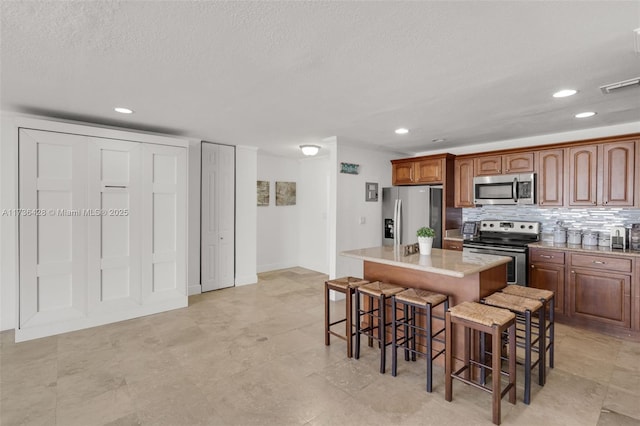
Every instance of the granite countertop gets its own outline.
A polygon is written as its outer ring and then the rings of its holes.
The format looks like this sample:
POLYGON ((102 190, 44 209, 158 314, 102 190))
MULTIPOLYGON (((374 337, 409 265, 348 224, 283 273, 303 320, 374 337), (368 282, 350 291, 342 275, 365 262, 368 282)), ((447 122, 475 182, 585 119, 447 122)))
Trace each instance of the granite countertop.
POLYGON ((461 278, 465 276, 481 272, 511 261, 511 257, 480 254, 448 250, 444 250, 433 248, 431 255, 423 255, 415 254, 404 256, 402 251, 392 246, 381 246, 347 251, 339 253, 344 256, 379 263, 461 278))
POLYGON ((608 247, 596 246, 585 246, 574 244, 560 244, 540 241, 540 242, 527 244, 529 248, 537 248, 554 250, 565 251, 579 252, 592 254, 613 255, 636 257, 640 257, 640 251, 613 249, 608 247))

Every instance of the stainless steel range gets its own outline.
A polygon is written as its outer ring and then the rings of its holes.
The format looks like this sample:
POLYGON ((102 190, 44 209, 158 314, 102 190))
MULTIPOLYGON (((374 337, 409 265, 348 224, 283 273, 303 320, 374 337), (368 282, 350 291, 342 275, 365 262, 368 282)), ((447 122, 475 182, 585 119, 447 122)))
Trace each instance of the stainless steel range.
POLYGON ((463 252, 500 255, 512 257, 512 261, 507 266, 507 280, 509 284, 527 285, 528 244, 539 241, 540 231, 540 222, 516 221, 482 220, 479 227, 479 236, 463 241, 463 252))

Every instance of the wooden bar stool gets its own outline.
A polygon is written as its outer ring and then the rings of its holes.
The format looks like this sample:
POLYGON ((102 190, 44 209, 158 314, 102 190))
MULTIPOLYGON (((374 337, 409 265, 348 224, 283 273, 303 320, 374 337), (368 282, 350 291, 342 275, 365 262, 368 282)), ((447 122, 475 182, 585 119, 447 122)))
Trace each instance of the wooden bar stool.
POLYGON ((452 401, 452 383, 454 378, 463 382, 492 394, 492 419, 494 424, 499 425, 501 421, 501 399, 507 392, 509 396, 509 402, 515 405, 516 399, 516 335, 515 314, 505 309, 489 306, 474 302, 464 302, 449 309, 446 313, 446 334, 445 377, 445 400, 452 401), (471 337, 472 331, 485 333, 492 336, 492 361, 490 369, 471 357, 472 341, 471 337), (453 349, 452 324, 458 324, 464 327, 464 364, 458 371, 453 371, 453 349), (492 384, 491 389, 474 380, 472 366, 488 368, 492 373, 492 384), (502 336, 505 330, 508 334, 508 372, 503 372, 501 368, 502 336), (506 375, 509 383, 501 390, 501 375, 506 375))
POLYGON ((347 341, 347 355, 350 359, 352 356, 353 327, 352 322, 353 318, 352 309, 352 297, 357 287, 364 284, 368 284, 369 281, 354 277, 349 276, 336 279, 325 281, 325 345, 330 345, 330 337, 331 335, 347 341), (345 294, 346 301, 345 318, 332 322, 330 316, 330 290, 345 294), (331 330, 332 326, 345 322, 345 333, 343 334, 331 330))
MULTIPOLYGON (((532 369, 538 366, 539 377, 544 377, 545 359, 544 361, 545 348, 545 312, 542 303, 537 300, 500 292, 496 292, 483 299, 482 302, 489 305, 501 308, 508 309, 516 315, 516 322, 522 322, 524 326, 524 330, 518 329, 516 334, 517 338, 517 346, 524 348, 524 372, 525 376, 524 387, 524 403, 528 405, 530 402, 531 388, 531 373, 532 369), (537 317, 539 321, 535 325, 537 332, 534 333, 532 329, 532 314, 537 317), (533 347, 537 347, 538 359, 534 362, 532 362, 533 347), (522 337, 518 332, 525 332, 522 337)), ((485 340, 481 338, 481 348, 485 340)), ((485 350, 482 347, 481 353, 485 350)))
MULTIPOLYGON (((545 359, 548 352, 549 368, 554 368, 554 355, 555 339, 554 335, 555 325, 555 297, 552 291, 530 287, 525 287, 517 285, 509 285, 501 290, 501 292, 538 300, 542 303, 548 319, 545 325, 545 332, 543 337, 544 341, 545 353, 541 356, 545 359)), ((542 361, 545 366, 544 370, 539 376, 539 385, 544 386, 546 379, 546 361, 542 361)))
POLYGON ((387 322, 386 305, 387 300, 397 293, 405 290, 405 288, 392 284, 375 281, 369 284, 365 284, 358 287, 355 292, 356 298, 355 304, 356 308, 356 331, 355 358, 359 360, 361 334, 367 335, 369 342, 369 346, 372 346, 372 340, 378 341, 381 350, 380 357, 380 373, 384 374, 386 366, 386 346, 390 345, 392 341, 386 339, 387 326, 394 324, 391 322, 387 322), (367 298, 365 305, 369 305, 362 308, 360 297, 362 295, 363 299, 367 298), (375 329, 377 332, 377 337, 373 335, 375 329), (363 323, 363 315, 367 323, 363 323))
POLYGON ((443 304, 445 313, 449 307, 448 296, 421 289, 408 289, 392 296, 392 376, 397 376, 397 348, 402 345, 405 352, 405 360, 409 360, 408 354, 411 353, 411 360, 416 361, 416 355, 425 355, 427 367, 427 375, 426 388, 427 392, 432 392, 432 380, 433 360, 445 352, 443 335, 445 331, 444 316, 438 317, 433 315, 433 308, 443 304), (443 319, 443 327, 434 333, 432 326, 432 318, 443 319), (434 340, 443 344, 443 348, 434 355, 432 345, 434 340), (417 349, 417 341, 419 337, 423 338, 426 347, 424 351, 417 349), (403 327, 404 333, 399 340, 397 331, 399 327, 403 327), (398 318, 397 311, 401 307, 403 311, 403 318, 398 318), (423 328, 419 323, 425 323, 423 328))

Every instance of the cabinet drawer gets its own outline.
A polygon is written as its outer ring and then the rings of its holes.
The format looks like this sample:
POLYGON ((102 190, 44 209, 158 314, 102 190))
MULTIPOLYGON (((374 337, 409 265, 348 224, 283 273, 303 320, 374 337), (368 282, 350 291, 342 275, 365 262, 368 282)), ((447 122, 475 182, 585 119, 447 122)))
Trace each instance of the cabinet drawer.
POLYGON ((443 249, 448 250, 455 250, 462 251, 463 249, 462 243, 461 241, 451 240, 444 240, 443 245, 443 249))
POLYGON ((572 266, 577 267, 582 267, 598 269, 605 269, 614 272, 625 272, 630 273, 632 268, 632 260, 628 259, 580 254, 572 254, 571 261, 572 266))
POLYGON ((530 251, 530 263, 550 263, 564 265, 565 263, 565 253, 561 251, 551 250, 545 250, 535 249, 530 251))

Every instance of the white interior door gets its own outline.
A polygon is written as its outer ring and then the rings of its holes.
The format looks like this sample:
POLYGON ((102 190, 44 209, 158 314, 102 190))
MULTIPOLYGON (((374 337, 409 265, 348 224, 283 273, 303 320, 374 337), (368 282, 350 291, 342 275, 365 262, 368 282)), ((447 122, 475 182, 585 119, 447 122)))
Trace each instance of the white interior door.
POLYGON ((173 299, 177 295, 187 295, 186 270, 186 149, 177 147, 143 144, 142 149, 142 215, 144 219, 142 229, 142 295, 143 303, 173 299))
POLYGON ((134 308, 141 304, 141 229, 141 208, 140 143, 120 141, 101 138, 90 138, 89 151, 89 215, 88 283, 88 300, 91 314, 134 308))
POLYGON ((22 211, 20 218, 20 257, 19 328, 47 325, 61 321, 78 319, 86 316, 87 249, 86 232, 86 217, 81 214, 87 205, 87 138, 83 136, 26 129, 19 130, 19 206, 22 211))
POLYGON ((201 240, 201 282, 203 292, 233 286, 235 282, 235 147, 206 143, 202 143, 202 194, 201 215, 202 219, 201 240))

